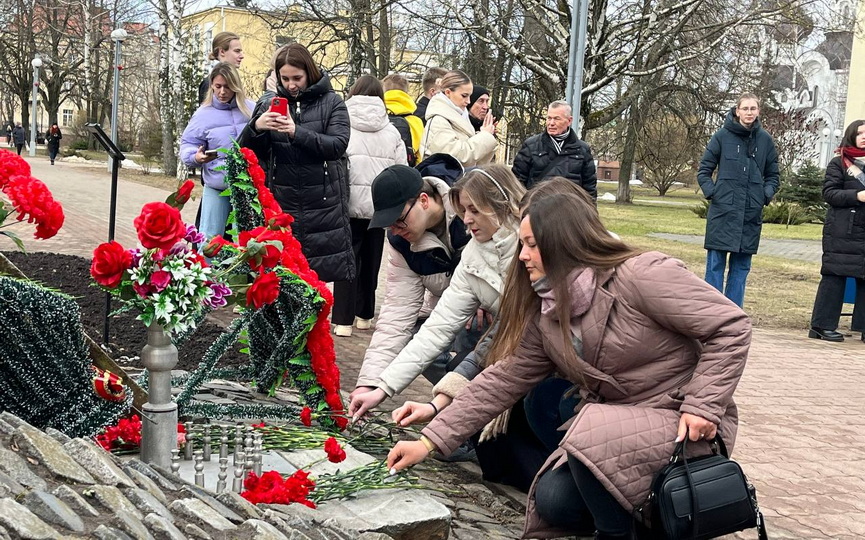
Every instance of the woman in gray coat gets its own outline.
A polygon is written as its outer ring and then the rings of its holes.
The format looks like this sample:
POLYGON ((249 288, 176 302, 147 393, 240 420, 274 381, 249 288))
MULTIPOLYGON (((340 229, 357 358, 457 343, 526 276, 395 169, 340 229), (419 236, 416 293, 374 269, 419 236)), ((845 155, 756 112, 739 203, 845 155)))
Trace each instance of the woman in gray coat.
POLYGON ((728 111, 723 127, 713 135, 702 158, 698 172, 698 180, 704 196, 710 203, 708 212, 704 247, 707 251, 705 280, 739 306, 743 306, 746 279, 751 267, 751 256, 757 252, 761 232, 763 207, 771 201, 778 189, 779 177, 776 149, 772 138, 761 126, 759 115, 759 100, 754 94, 746 93, 739 98, 737 105, 728 111), (724 284, 724 274, 729 259, 726 288, 724 284), (714 181, 711 176, 717 171, 714 181))

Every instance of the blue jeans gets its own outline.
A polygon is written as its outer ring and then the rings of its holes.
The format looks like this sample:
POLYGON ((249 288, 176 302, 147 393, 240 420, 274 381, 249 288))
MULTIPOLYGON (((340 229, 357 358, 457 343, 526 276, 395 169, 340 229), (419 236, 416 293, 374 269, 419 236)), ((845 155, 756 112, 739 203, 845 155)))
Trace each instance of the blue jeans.
POLYGON ((707 254, 705 278, 706 282, 713 286, 741 308, 743 306, 746 280, 751 268, 751 254, 731 252, 716 250, 707 250, 707 254), (726 286, 724 288, 724 272, 729 254, 729 267, 726 286))
POLYGON ((230 198, 226 196, 220 196, 221 191, 207 186, 203 186, 203 193, 200 205, 201 211, 199 230, 205 236, 206 241, 215 236, 225 234, 226 222, 231 209, 230 198))

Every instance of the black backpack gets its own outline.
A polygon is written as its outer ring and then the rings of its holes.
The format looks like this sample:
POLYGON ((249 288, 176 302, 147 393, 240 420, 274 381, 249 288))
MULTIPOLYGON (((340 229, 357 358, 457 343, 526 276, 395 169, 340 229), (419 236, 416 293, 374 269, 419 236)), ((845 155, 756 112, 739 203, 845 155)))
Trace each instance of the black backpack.
POLYGON ((388 117, 391 123, 398 131, 403 141, 406 148, 408 166, 413 167, 416 165, 417 159, 412 144, 412 137, 410 125, 404 115, 389 114, 388 117))

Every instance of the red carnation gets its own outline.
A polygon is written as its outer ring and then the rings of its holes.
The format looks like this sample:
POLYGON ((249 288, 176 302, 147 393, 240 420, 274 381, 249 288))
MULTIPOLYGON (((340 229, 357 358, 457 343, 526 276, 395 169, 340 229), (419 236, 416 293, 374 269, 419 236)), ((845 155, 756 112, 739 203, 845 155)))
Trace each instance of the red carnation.
POLYGON ((327 457, 330 462, 337 463, 344 461, 346 458, 346 453, 337 440, 333 437, 329 437, 324 444, 324 449, 327 454, 327 457))
POLYGON ((266 226, 270 229, 274 230, 285 229, 289 227, 294 220, 291 215, 274 211, 268 208, 264 208, 264 217, 266 226))
POLYGON ((100 244, 94 251, 91 267, 91 275, 98 284, 104 287, 113 288, 117 287, 121 282, 125 271, 129 268, 132 262, 132 254, 115 241, 100 244))
POLYGON ((308 407, 303 407, 303 408, 300 414, 300 419, 303 424, 308 427, 311 426, 312 419, 311 416, 312 410, 308 407))
POLYGON ((275 301, 279 294, 279 278, 275 272, 262 272, 255 280, 247 291, 246 300, 247 306, 253 306, 256 310, 275 301))
POLYGON ((163 202, 152 202, 144 205, 140 215, 134 219, 134 224, 137 230, 139 240, 144 247, 148 249, 159 248, 169 250, 178 242, 186 236, 186 226, 182 220, 179 210, 163 202))
POLYGON ((192 192, 195 186, 194 182, 188 179, 178 190, 175 195, 175 201, 181 204, 184 204, 189 201, 192 192))
POLYGON ((225 245, 234 245, 221 236, 213 236, 203 248, 203 254, 207 257, 211 258, 216 256, 220 252, 225 245))

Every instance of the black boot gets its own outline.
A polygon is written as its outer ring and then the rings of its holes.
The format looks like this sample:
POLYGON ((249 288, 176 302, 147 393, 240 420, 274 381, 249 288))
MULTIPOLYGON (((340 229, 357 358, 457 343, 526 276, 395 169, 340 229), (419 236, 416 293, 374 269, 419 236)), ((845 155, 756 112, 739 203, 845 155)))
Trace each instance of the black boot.
POLYGON ((834 330, 828 330, 812 327, 809 332, 808 336, 809 338, 820 339, 832 342, 844 342, 844 335, 834 330))

